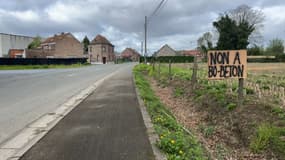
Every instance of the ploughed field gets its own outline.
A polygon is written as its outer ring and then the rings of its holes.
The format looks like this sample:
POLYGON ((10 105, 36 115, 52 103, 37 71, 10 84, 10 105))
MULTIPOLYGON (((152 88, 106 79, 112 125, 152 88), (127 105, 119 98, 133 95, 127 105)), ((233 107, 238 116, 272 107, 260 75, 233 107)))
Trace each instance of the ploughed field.
POLYGON ((144 74, 150 82, 155 94, 160 100, 172 113, 181 124, 192 132, 209 153, 210 159, 254 159, 258 160, 263 159, 285 159, 285 98, 284 94, 285 82, 285 63, 249 63, 247 66, 247 77, 245 80, 244 94, 245 94, 243 105, 239 106, 240 101, 237 94, 238 84, 238 79, 214 80, 208 80, 207 63, 199 63, 198 72, 198 82, 194 84, 191 82, 192 70, 193 64, 172 64, 171 73, 169 74, 169 64, 161 64, 160 69, 158 64, 148 66, 144 68, 144 74))

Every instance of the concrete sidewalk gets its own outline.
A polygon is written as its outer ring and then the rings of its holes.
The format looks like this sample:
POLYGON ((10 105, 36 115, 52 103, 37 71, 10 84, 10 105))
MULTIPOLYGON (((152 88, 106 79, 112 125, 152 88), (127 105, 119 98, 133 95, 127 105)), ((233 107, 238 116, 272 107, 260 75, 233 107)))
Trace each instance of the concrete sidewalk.
POLYGON ((132 78, 131 68, 120 72, 103 83, 85 100, 61 121, 41 140, 26 153, 20 160, 153 160, 154 157, 139 107, 132 78))

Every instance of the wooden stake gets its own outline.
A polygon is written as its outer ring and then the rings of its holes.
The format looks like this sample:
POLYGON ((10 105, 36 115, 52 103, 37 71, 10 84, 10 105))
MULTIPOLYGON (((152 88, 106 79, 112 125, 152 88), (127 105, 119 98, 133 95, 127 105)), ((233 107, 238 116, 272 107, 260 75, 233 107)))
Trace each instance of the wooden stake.
POLYGON ((238 94, 238 103, 240 107, 243 103, 244 97, 243 88, 244 90, 244 79, 243 78, 239 78, 238 94))
POLYGON ((192 76, 191 80, 192 84, 193 87, 197 81, 197 73, 198 67, 197 60, 197 56, 194 56, 194 63, 192 76))
POLYGON ((161 64, 159 60, 158 65, 158 79, 160 82, 160 72, 161 64))
POLYGON ((169 60, 169 80, 171 80, 172 79, 171 74, 171 60, 169 60))

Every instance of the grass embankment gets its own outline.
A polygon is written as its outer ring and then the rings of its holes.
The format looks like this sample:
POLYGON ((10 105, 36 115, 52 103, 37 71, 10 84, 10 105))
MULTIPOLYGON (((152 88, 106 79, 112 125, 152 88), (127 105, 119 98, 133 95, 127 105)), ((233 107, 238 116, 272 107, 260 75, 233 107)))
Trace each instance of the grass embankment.
POLYGON ((144 65, 137 65, 133 71, 135 78, 136 85, 139 89, 140 95, 144 102, 151 117, 152 122, 154 126, 156 132, 159 136, 159 141, 157 142, 157 146, 166 153, 169 160, 197 160, 208 159, 205 154, 201 146, 194 137, 188 134, 184 131, 182 125, 178 124, 171 112, 165 108, 165 107, 155 95, 148 81, 144 76, 144 74, 149 74, 151 67, 144 65))
MULTIPOLYGON (((252 88, 245 87, 244 92, 247 94, 243 105, 238 108, 238 99, 237 90, 238 86, 237 81, 232 80, 216 81, 208 81, 205 67, 198 71, 198 82, 192 90, 191 83, 192 72, 189 68, 172 67, 172 79, 170 82, 167 65, 161 65, 159 74, 157 65, 154 71, 151 66, 140 65, 136 68, 143 68, 144 74, 156 80, 159 86, 172 89, 172 96, 178 101, 186 101, 185 105, 189 101, 193 104, 186 107, 191 107, 198 116, 191 120, 200 119, 198 126, 194 126, 196 131, 201 133, 209 144, 207 148, 210 148, 218 159, 226 159, 230 157, 234 159, 284 159, 285 155, 285 113, 281 106, 279 99, 276 95, 268 96, 264 99, 260 99, 252 88)), ((262 85, 270 85, 274 83, 273 78, 282 81, 285 79, 275 78, 279 75, 269 75, 265 76, 262 74, 258 76, 251 72, 247 81, 262 80, 262 85)), ((147 105, 154 105, 153 103, 148 104, 148 98, 152 98, 153 94, 144 93, 147 105)), ((141 83, 145 85, 144 88, 150 85, 144 84, 143 79, 141 83)), ((184 119, 189 122, 190 116, 184 119)), ((193 126, 186 126, 192 129, 193 126)))
POLYGON ((71 65, 0 65, 0 70, 22 70, 39 69, 56 69, 73 68, 77 68, 87 66, 89 66, 89 64, 73 64, 71 65))

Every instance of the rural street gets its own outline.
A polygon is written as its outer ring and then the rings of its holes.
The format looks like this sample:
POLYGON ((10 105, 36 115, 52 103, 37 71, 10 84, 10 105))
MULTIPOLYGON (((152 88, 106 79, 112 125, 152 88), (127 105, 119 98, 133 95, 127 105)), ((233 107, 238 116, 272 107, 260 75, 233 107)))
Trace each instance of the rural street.
POLYGON ((24 70, 4 71, 0 71, 0 144, 4 142, 29 124, 45 114, 53 111, 72 96, 91 85, 98 80, 116 71, 117 70, 132 67, 135 63, 131 63, 127 64, 116 64, 98 65, 86 67, 69 69, 58 69, 36 70, 24 70))

